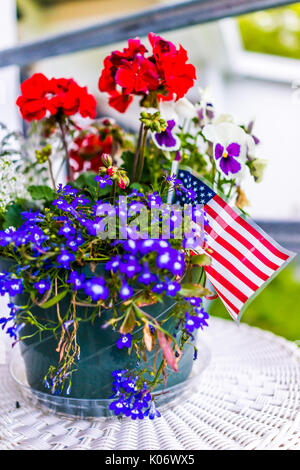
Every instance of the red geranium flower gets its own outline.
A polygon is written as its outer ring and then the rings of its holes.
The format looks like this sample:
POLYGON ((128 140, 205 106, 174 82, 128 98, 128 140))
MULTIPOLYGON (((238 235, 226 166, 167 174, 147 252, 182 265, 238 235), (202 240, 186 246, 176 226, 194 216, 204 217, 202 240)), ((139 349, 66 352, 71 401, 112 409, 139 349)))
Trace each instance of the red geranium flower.
POLYGON ((93 171, 98 174, 100 167, 104 166, 101 158, 103 154, 108 154, 112 153, 113 141, 112 135, 107 132, 106 136, 104 131, 104 137, 100 136, 95 129, 89 131, 83 130, 74 141, 69 153, 71 170, 75 179, 83 171, 93 171))
MULTIPOLYGON (((106 92, 110 95, 109 104, 114 108, 121 112, 125 112, 132 101, 135 94, 144 97, 150 94, 157 99, 178 99, 184 96, 193 85, 196 75, 194 66, 187 63, 188 58, 185 50, 181 45, 178 51, 174 44, 150 32, 149 39, 154 54, 146 59, 145 55, 147 51, 138 38, 128 40, 128 47, 123 49, 123 51, 113 51, 104 61, 104 67, 99 80, 99 88, 101 92, 106 92)), ((148 103, 155 102, 151 99, 148 103)))
POLYGON ((53 116, 63 115, 70 116, 79 113, 84 117, 96 118, 96 99, 90 94, 89 94, 86 87, 81 87, 72 79, 59 78, 59 79, 53 78, 50 80, 42 74, 34 74, 31 78, 22 83, 21 88, 22 95, 17 100, 17 105, 19 106, 21 114, 24 119, 29 121, 34 120, 39 120, 45 117, 47 113, 53 116))
POLYGON ((46 116, 47 109, 47 103, 46 96, 49 85, 49 81, 43 74, 37 73, 31 77, 31 79, 24 81, 21 85, 21 89, 22 95, 18 97, 17 102, 16 102, 20 109, 23 118, 29 121, 35 120, 39 120, 46 116))

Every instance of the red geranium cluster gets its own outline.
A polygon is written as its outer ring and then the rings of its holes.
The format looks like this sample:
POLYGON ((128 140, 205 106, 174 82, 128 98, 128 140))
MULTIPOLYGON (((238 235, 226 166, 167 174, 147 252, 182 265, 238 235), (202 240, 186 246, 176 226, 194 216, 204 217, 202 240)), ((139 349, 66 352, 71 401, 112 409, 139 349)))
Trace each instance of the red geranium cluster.
POLYGON ((71 116, 78 113, 83 117, 95 118, 96 114, 96 101, 93 95, 89 94, 86 87, 80 87, 73 79, 57 78, 49 79, 41 73, 37 73, 21 84, 21 89, 22 95, 18 97, 17 102, 22 116, 26 121, 40 120, 49 115, 58 117, 62 115, 71 116))
POLYGON ((99 168, 103 166, 103 163, 101 158, 103 154, 112 154, 113 138, 108 128, 102 128, 100 133, 96 128, 87 130, 82 130, 75 139, 69 152, 70 162, 70 166, 73 174, 73 178, 76 178, 83 171, 93 171, 97 173, 99 172, 99 168))
POLYGON ((196 78, 196 74, 195 67, 191 64, 187 64, 188 57, 185 49, 181 46, 177 50, 175 45, 152 33, 148 35, 152 50, 152 54, 149 58, 145 57, 147 50, 138 38, 128 40, 128 47, 123 49, 123 51, 113 51, 104 61, 104 67, 99 80, 99 87, 100 91, 110 93, 109 104, 114 108, 121 112, 125 112, 132 101, 134 95, 146 96, 155 93, 157 98, 163 100, 169 100, 182 98, 193 85, 196 78))

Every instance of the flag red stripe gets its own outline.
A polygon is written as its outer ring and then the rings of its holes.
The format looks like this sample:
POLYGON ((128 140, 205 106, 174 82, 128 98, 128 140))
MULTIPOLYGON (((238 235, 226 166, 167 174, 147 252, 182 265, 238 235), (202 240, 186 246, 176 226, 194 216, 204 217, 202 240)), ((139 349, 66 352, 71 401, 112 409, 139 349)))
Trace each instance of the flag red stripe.
POLYGON ((235 286, 211 266, 205 266, 205 271, 215 279, 215 280, 219 282, 236 297, 242 302, 245 303, 248 299, 248 297, 244 294, 235 286))
POLYGON ((242 282, 255 292, 255 291, 260 287, 255 284, 241 272, 231 263, 224 257, 213 248, 212 247, 213 252, 212 253, 208 252, 208 253, 212 258, 217 260, 219 262, 242 282))
POLYGON ((268 280, 269 276, 263 272, 258 268, 250 261, 244 255, 228 242, 224 239, 212 229, 209 225, 206 229, 206 230, 216 241, 218 243, 229 252, 238 259, 250 270, 261 279, 265 281, 268 280))
POLYGON ((260 233, 245 220, 241 217, 223 200, 217 195, 213 199, 238 223, 249 232, 253 236, 258 240, 271 252, 276 256, 281 259, 285 261, 290 257, 279 250, 273 245, 260 233))
POLYGON ((217 289, 214 285, 212 280, 212 283, 214 287, 214 288, 218 294, 238 316, 239 312, 239 309, 227 299, 225 295, 221 293, 219 289, 217 289))
POLYGON ((250 251, 263 263, 271 269, 275 271, 280 267, 268 259, 258 250, 245 238, 235 230, 226 223, 207 203, 205 207, 208 214, 228 233, 238 241, 244 245, 250 251))

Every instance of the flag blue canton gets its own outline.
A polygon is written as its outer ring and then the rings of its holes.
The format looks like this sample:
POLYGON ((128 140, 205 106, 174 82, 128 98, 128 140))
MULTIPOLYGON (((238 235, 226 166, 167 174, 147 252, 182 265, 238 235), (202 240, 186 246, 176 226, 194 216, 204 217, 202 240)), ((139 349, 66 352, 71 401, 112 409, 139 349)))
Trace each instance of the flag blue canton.
POLYGON ((196 197, 194 198, 189 197, 189 195, 183 192, 176 196, 176 202, 181 205, 188 204, 195 204, 204 205, 208 203, 216 194, 213 190, 199 179, 186 170, 179 170, 178 175, 178 179, 180 179, 184 188, 189 190, 193 190, 196 194, 196 197))

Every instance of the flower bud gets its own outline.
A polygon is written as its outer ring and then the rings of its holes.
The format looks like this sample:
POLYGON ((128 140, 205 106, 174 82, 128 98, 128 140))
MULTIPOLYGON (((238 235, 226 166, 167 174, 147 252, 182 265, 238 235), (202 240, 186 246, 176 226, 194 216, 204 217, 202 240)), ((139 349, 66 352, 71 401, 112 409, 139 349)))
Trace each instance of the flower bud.
POLYGON ((111 166, 113 161, 111 155, 110 155, 106 153, 104 153, 103 155, 102 153, 101 160, 104 166, 108 168, 109 167, 111 166))

